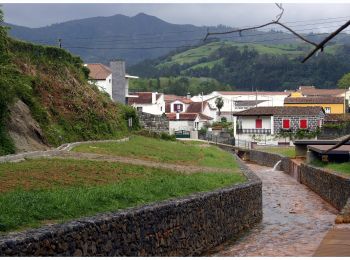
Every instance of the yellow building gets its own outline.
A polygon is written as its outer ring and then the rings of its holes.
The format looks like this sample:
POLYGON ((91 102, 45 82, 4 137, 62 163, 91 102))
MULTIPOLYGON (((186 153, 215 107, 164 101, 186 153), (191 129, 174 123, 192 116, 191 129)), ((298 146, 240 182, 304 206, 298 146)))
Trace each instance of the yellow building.
POLYGON ((344 97, 324 96, 311 96, 305 97, 299 92, 292 92, 289 98, 285 98, 284 102, 284 106, 293 106, 304 107, 319 106, 323 107, 325 113, 332 114, 340 114, 344 113, 344 97))

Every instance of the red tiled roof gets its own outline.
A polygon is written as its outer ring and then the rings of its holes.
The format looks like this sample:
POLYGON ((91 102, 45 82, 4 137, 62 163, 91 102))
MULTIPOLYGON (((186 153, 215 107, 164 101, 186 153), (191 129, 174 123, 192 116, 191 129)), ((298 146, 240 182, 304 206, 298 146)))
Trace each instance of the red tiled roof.
POLYGON ((335 123, 350 122, 350 114, 326 114, 325 118, 324 119, 325 124, 326 122, 335 123))
POLYGON ((284 103, 287 104, 340 104, 344 103, 344 98, 340 97, 328 96, 312 96, 308 97, 293 97, 285 98, 284 103))
MULTIPOLYGON (((201 113, 202 111, 202 102, 192 102, 188 107, 186 111, 186 113, 201 113)), ((203 109, 204 111, 206 104, 207 106, 207 102, 205 100, 203 103, 203 109)))
POLYGON ((323 111, 322 107, 318 106, 306 107, 296 107, 292 106, 288 107, 289 106, 281 107, 257 107, 242 111, 234 113, 233 114, 233 115, 240 116, 262 116, 281 115, 285 115, 308 116, 317 115, 322 111, 323 111))
MULTIPOLYGON (((217 91, 222 95, 254 95, 257 93, 254 91, 217 91)), ((288 95, 292 92, 285 92, 265 91, 258 91, 257 94, 260 95, 288 95)))
POLYGON ((213 118, 208 116, 201 113, 199 113, 200 118, 202 119, 209 120, 213 120, 213 118))
MULTIPOLYGON (((179 113, 179 118, 178 120, 181 121, 193 121, 197 118, 198 114, 196 113, 179 113)), ((167 113, 166 115, 169 120, 172 121, 176 121, 177 119, 176 118, 176 113, 167 113)))
POLYGON ((112 73, 110 69, 106 66, 100 63, 96 63, 92 64, 87 64, 87 66, 90 71, 89 75, 89 79, 98 80, 104 80, 112 73))
POLYGON ((169 94, 171 95, 168 94, 164 95, 164 99, 166 103, 170 103, 173 102, 177 100, 182 102, 186 104, 192 103, 192 100, 182 96, 180 96, 169 94))
POLYGON ((302 95, 307 96, 338 96, 344 94, 346 91, 346 89, 318 89, 310 87, 306 87, 308 88, 301 88, 299 91, 302 95))
MULTIPOLYGON (((134 93, 128 93, 131 95, 136 95, 139 97, 129 97, 128 100, 128 104, 135 104, 133 103, 140 104, 152 104, 152 92, 136 92, 134 93)), ((158 98, 163 94, 158 93, 157 95, 156 93, 156 100, 160 99, 158 98)))

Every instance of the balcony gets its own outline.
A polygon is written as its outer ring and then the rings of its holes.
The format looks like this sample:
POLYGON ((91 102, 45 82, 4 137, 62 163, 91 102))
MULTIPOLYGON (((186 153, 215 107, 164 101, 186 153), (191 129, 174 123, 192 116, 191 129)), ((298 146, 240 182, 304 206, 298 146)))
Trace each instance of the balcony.
POLYGON ((271 129, 265 129, 260 128, 256 129, 237 129, 237 134, 263 134, 270 135, 271 133, 271 129))

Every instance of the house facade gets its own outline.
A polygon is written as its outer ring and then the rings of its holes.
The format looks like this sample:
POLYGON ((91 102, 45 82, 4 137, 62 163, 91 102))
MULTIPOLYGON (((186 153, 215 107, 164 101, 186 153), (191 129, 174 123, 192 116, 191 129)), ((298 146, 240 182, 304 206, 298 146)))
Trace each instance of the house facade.
POLYGON ((128 104, 129 92, 129 80, 139 78, 136 76, 132 76, 125 73, 125 61, 121 60, 110 61, 110 67, 100 63, 84 64, 89 70, 89 83, 94 84, 98 87, 100 91, 107 93, 113 101, 119 102, 124 104, 128 104))
POLYGON ((176 131, 183 130, 191 132, 192 131, 197 131, 201 129, 207 122, 211 123, 213 119, 209 117, 200 113, 188 113, 184 112, 186 113, 170 113, 166 114, 169 121, 169 130, 170 134, 174 134, 175 132, 176 131))
POLYGON ((128 99, 128 103, 129 105, 134 107, 137 111, 155 115, 161 115, 165 113, 165 107, 164 94, 156 92, 137 92, 133 93, 130 93, 130 97, 128 99))
POLYGON ((323 125, 325 113, 322 107, 312 106, 314 107, 267 107, 253 108, 243 111, 234 113, 234 134, 237 140, 254 141, 263 141, 274 144, 282 140, 289 141, 289 138, 285 138, 280 134, 287 133, 295 133, 299 130, 304 130, 308 132, 313 132, 323 125))
POLYGON ((298 96, 294 95, 293 97, 289 97, 285 99, 284 104, 284 106, 291 107, 304 107, 321 106, 327 114, 340 114, 344 113, 346 104, 345 103, 344 97, 324 96, 309 96, 311 97, 298 96))
POLYGON ((194 101, 198 102, 202 100, 208 102, 211 107, 216 108, 215 100, 220 96, 223 100, 224 104, 220 111, 220 115, 218 115, 218 110, 216 120, 220 121, 222 117, 226 117, 227 121, 232 122, 233 118, 232 113, 245 110, 251 108, 255 107, 278 106, 283 106, 284 102, 284 99, 290 95, 290 92, 280 92, 258 91, 251 91, 253 92, 245 91, 215 91, 207 95, 200 96, 195 96, 191 98, 193 102, 194 101))

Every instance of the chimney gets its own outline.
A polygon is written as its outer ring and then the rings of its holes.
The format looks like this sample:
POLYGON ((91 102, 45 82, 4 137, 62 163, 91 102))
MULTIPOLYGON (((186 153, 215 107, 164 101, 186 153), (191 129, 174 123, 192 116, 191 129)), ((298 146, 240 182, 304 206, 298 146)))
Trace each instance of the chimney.
POLYGON ((178 112, 176 112, 176 120, 179 120, 180 118, 180 113, 178 112))
POLYGON ((188 92, 186 97, 188 98, 186 99, 191 99, 191 95, 190 92, 188 92))
POLYGON ((125 61, 123 60, 115 60, 110 62, 110 66, 112 73, 112 97, 113 101, 118 102, 125 104, 126 102, 126 94, 127 83, 125 77, 125 61))
POLYGON ((156 95, 159 93, 155 92, 152 92, 152 104, 155 104, 156 102, 156 95))

